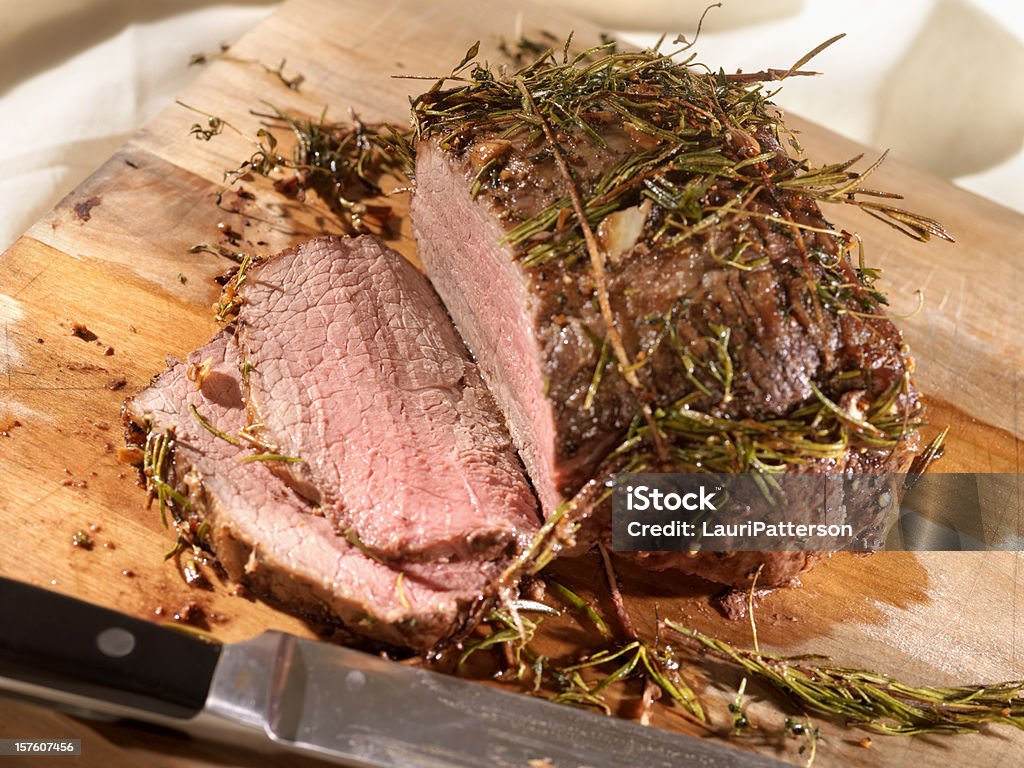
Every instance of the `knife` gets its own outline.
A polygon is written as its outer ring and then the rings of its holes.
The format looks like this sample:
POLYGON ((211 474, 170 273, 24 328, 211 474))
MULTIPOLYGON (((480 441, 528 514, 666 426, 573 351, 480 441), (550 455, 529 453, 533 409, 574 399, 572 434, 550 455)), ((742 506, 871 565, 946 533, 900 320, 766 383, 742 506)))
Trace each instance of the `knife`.
POLYGON ((340 764, 368 768, 451 768, 455 766, 515 766, 519 768, 608 768, 612 766, 780 768, 784 763, 723 745, 545 701, 391 661, 363 652, 271 630, 246 642, 223 645, 0 576, 0 689, 95 715, 125 717, 184 730, 201 737, 253 746, 254 741, 312 754, 340 764))

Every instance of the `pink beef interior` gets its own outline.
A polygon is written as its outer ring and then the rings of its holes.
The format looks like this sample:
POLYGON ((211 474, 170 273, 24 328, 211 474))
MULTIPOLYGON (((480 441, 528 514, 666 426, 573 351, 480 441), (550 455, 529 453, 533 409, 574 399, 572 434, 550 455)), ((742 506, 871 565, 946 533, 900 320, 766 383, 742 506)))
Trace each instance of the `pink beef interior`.
POLYGON ((537 529, 536 504, 492 397, 430 284, 411 264, 372 237, 351 239, 323 238, 276 256, 249 274, 239 292, 244 302, 239 315, 237 337, 242 359, 252 366, 247 381, 251 419, 263 425, 257 433, 289 455, 303 458, 302 464, 275 463, 294 487, 317 503, 339 530, 355 534, 363 545, 384 559, 467 559, 498 556, 517 550, 537 529))
POLYGON ((550 515, 565 497, 562 488, 567 467, 556 462, 553 405, 547 398, 538 340, 534 331, 533 298, 526 283, 526 274, 517 263, 510 249, 499 242, 504 233, 490 212, 472 198, 463 175, 453 169, 451 161, 431 143, 420 143, 417 153, 416 188, 412 202, 412 217, 417 240, 417 254, 478 363, 507 421, 510 433, 538 493, 545 515, 550 515))
POLYGON ((352 632, 392 644, 424 650, 463 628, 492 592, 494 582, 509 561, 481 559, 463 562, 379 563, 345 540, 328 520, 313 513, 309 504, 281 482, 262 461, 238 461, 252 451, 233 445, 203 428, 188 408, 192 405, 220 431, 233 435, 245 425, 237 349, 224 332, 187 359, 197 364, 209 358, 213 367, 199 389, 186 378, 186 363, 176 363, 127 405, 128 416, 139 426, 149 423, 158 431, 173 429, 177 437, 172 482, 183 488, 188 476, 194 513, 208 520, 209 544, 229 576, 300 615, 339 618, 352 632))

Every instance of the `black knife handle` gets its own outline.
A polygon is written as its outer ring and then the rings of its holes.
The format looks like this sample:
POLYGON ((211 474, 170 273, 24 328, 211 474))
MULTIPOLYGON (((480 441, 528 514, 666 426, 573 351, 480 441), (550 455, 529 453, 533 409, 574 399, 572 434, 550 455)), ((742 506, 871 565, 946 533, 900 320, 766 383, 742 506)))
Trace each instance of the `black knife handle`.
POLYGON ((0 677, 57 690, 106 703, 174 718, 190 718, 202 710, 220 653, 219 645, 60 594, 0 576, 0 677))

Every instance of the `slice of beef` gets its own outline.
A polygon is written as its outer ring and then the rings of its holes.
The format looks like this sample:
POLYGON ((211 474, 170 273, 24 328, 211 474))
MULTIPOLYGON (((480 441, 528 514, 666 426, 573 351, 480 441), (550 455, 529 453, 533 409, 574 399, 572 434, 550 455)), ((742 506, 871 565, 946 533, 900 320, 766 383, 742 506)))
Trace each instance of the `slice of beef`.
MULTIPOLYGON (((666 210, 639 191, 635 203, 592 224, 604 254, 609 300, 629 358, 637 363, 638 391, 618 372, 586 251, 530 264, 530 246, 571 236, 574 214, 550 147, 536 126, 510 128, 508 112, 492 128, 474 111, 472 128, 435 137, 430 126, 471 100, 464 90, 429 94, 421 115, 412 215, 421 261, 474 355, 506 416, 512 436, 548 515, 582 486, 638 417, 642 401, 659 406, 685 399, 686 406, 718 419, 766 423, 829 402, 848 428, 875 404, 885 403, 896 422, 911 423, 919 405, 908 375, 913 368, 897 328, 882 314, 877 295, 848 261, 853 237, 833 231, 811 198, 781 187, 743 200, 749 213, 715 226, 703 226, 678 243, 658 232, 666 210), (509 244, 510 232, 546 211, 555 211, 545 227, 516 248, 509 244)), ((559 145, 583 199, 591 199, 602 177, 653 141, 599 105, 578 117, 588 129, 559 127, 559 145)), ((742 187, 725 175, 714 178, 673 168, 649 179, 682 189, 695 179, 703 185, 699 205, 712 209, 733 204, 742 187)), ((917 448, 912 429, 893 443, 874 448, 869 434, 854 447, 876 471, 905 469, 917 448)), ((771 126, 761 126, 749 136, 771 172, 793 168, 771 126)), ((712 471, 740 471, 740 460, 712 471)), ((665 467, 700 472, 700 465, 665 467)), ((824 470, 842 463, 834 458, 820 465, 824 470)))
POLYGON ((236 337, 245 372, 245 390, 254 434, 275 451, 303 460, 299 463, 275 462, 275 467, 337 527, 383 559, 469 560, 513 554, 532 538, 538 526, 536 502, 492 398, 435 292, 417 268, 373 237, 325 238, 311 241, 246 271, 235 290, 241 302, 236 337))
POLYGON ((227 333, 221 333, 183 362, 175 362, 145 390, 126 403, 126 416, 138 429, 174 434, 173 464, 166 468, 166 482, 188 498, 188 508, 169 500, 184 527, 199 535, 231 579, 247 585, 256 593, 297 614, 320 621, 341 622, 351 633, 393 645, 425 650, 467 628, 494 595, 496 581, 508 564, 508 559, 481 559, 459 562, 383 563, 369 556, 338 534, 336 528, 271 472, 266 461, 242 461, 254 454, 248 447, 234 445, 205 428, 189 408, 193 408, 216 429, 232 437, 246 425, 237 349, 227 333), (188 365, 202 369, 206 362, 210 369, 198 386, 187 378, 188 365))

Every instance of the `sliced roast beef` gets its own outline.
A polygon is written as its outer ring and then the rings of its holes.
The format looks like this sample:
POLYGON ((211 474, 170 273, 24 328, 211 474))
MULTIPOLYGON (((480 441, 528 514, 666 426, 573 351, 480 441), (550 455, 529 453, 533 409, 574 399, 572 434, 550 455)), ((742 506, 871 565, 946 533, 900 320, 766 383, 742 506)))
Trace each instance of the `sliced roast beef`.
POLYGON ((268 469, 269 461, 252 461, 253 451, 215 434, 213 429, 233 439, 246 424, 237 350, 228 333, 222 333, 183 362, 174 362, 153 384, 126 404, 126 415, 135 426, 156 436, 170 434, 173 438, 173 461, 160 470, 163 480, 180 495, 167 499, 184 526, 213 552, 228 576, 301 616, 341 623, 352 633, 393 645, 424 650, 472 625, 472 618, 487 604, 509 559, 480 559, 457 562, 383 563, 367 554, 340 535, 333 525, 268 469), (190 365, 201 372, 198 386, 186 376, 190 365))
POLYGON ((518 551, 537 529, 536 503, 496 406, 441 303, 425 277, 397 253, 370 236, 353 239, 324 238, 301 245, 248 270, 235 282, 236 296, 241 300, 236 337, 243 365, 252 432, 269 450, 301 461, 275 462, 276 468, 296 490, 315 504, 335 527, 384 560, 467 560, 502 557, 518 551))

